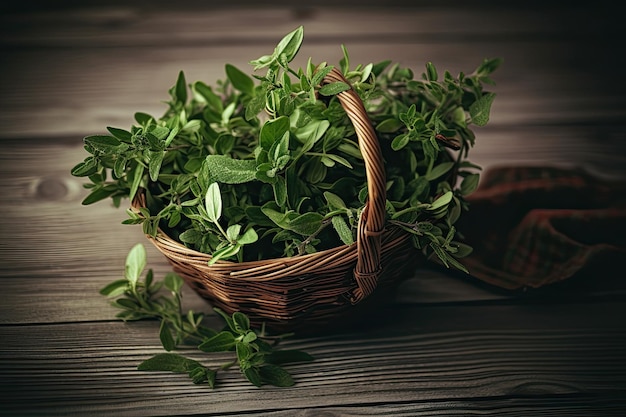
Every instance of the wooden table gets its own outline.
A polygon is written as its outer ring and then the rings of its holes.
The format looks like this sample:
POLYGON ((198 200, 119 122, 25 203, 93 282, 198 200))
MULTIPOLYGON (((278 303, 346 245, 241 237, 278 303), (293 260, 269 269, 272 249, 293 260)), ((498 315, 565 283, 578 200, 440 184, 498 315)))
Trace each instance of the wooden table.
MULTIPOLYGON (((626 89, 621 70, 623 46, 613 42, 623 31, 619 15, 599 2, 578 8, 531 2, 507 8, 488 2, 417 2, 409 7, 393 1, 386 7, 315 4, 308 6, 276 2, 230 4, 226 7, 208 7, 201 2, 182 4, 92 2, 88 8, 69 1, 51 9, 29 10, 20 5, 4 6, 0 21, 2 72, 0 112, 0 284, 0 416, 169 416, 178 415, 311 416, 548 415, 605 416, 626 414, 626 287, 618 270, 610 276, 588 276, 538 291, 510 293, 434 269, 409 271, 393 303, 381 305, 375 319, 344 332, 291 338, 285 346, 306 350, 317 360, 289 367, 297 383, 291 388, 251 387, 236 370, 222 374, 219 389, 193 385, 185 375, 137 372, 137 363, 161 351, 156 322, 123 323, 114 319, 115 311, 97 290, 122 275, 125 255, 136 242, 146 242, 138 227, 120 225, 126 214, 105 201, 89 207, 79 205, 85 194, 80 181, 68 174, 73 165, 84 158, 82 137, 103 132, 106 126, 130 128, 134 111, 161 114, 167 91, 182 68, 190 80, 203 79, 209 84, 222 77, 226 61, 245 69, 248 60, 270 52, 280 37, 302 23, 306 38, 299 56, 336 64, 344 42, 354 63, 392 59, 421 72, 427 60, 454 73, 471 71, 486 57, 502 57, 505 65, 494 74, 496 98, 489 126, 479 129, 472 160, 486 168, 510 164, 548 164, 583 167, 603 177, 624 178, 626 143, 626 89)), ((148 245, 149 264, 159 278, 170 270, 163 257, 148 245)), ((187 289, 185 307, 210 312, 210 307, 187 289)), ((221 358, 209 357, 208 366, 221 358)))

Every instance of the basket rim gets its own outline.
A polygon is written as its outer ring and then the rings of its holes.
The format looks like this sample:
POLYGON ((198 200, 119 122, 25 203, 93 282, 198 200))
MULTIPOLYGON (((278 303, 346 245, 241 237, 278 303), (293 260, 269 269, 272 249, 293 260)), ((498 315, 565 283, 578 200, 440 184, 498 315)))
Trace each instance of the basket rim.
MULTIPOLYGON (((358 249, 358 243, 355 242, 349 245, 344 244, 312 253, 299 254, 290 256, 276 257, 257 260, 239 262, 220 259, 210 266, 217 268, 221 266, 239 269, 251 269, 262 265, 275 263, 287 265, 296 262, 306 261, 322 257, 326 257, 330 254, 334 255, 358 249)), ((171 237, 166 231, 159 227, 155 236, 147 234, 147 238, 158 243, 169 247, 194 258, 206 260, 211 259, 212 255, 207 253, 202 252, 189 247, 171 237)), ((405 235, 406 238, 411 237, 407 232, 397 233, 402 228, 392 225, 387 225, 381 234, 383 242, 382 248, 383 252, 393 245, 385 240, 393 241, 397 240, 399 235, 405 235)), ((137 193, 132 203, 131 208, 136 214, 141 214, 139 208, 145 208, 145 189, 140 188, 137 193)), ((238 275, 235 271, 232 275, 238 275)))

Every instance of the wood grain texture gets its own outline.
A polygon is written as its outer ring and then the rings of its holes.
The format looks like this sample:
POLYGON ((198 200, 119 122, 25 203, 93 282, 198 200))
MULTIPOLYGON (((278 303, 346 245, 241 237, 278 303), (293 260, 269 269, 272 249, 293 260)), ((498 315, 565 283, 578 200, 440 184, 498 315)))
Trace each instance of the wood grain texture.
POLYGON ((548 125, 558 118, 581 124, 592 115, 611 122, 623 117, 624 88, 610 81, 617 71, 613 66, 606 32, 613 18, 609 11, 593 9, 599 16, 589 18, 587 9, 556 10, 498 9, 487 13, 479 8, 448 9, 426 8, 368 8, 361 10, 349 8, 259 8, 237 10, 226 8, 204 13, 181 10, 169 13, 147 12, 127 5, 120 8, 80 9, 69 11, 4 15, 0 22, 2 46, 6 49, 2 75, 11 82, 4 85, 0 121, 4 128, 0 135, 5 138, 94 133, 102 131, 105 124, 125 126, 131 123, 134 111, 163 112, 167 89, 174 83, 179 70, 184 70, 190 80, 202 79, 210 84, 224 77, 223 65, 227 62, 249 70, 248 61, 271 51, 278 38, 298 25, 305 25, 305 42, 296 62, 303 66, 309 56, 317 62, 337 63, 341 56, 340 44, 346 44, 354 65, 391 59, 420 72, 428 61, 455 74, 461 71, 470 72, 485 58, 502 57, 506 63, 494 76, 498 84, 495 89, 501 96, 494 107, 493 124, 548 125), (591 56, 594 60, 583 60, 580 56, 591 56), (599 87, 601 95, 593 94, 599 87))
MULTIPOLYGON (((618 275, 585 277, 537 292, 507 293, 437 269, 409 271, 394 300, 363 316, 361 323, 324 334, 289 339, 284 346, 308 350, 317 360, 289 367, 297 383, 292 389, 254 388, 235 371, 223 373, 219 390, 193 385, 186 376, 136 371, 137 363, 161 351, 156 322, 121 323, 98 289, 122 275, 125 254, 136 242, 146 242, 139 227, 121 225, 126 213, 105 202, 83 208, 83 183, 68 173, 84 156, 82 137, 105 132, 105 126, 130 127, 135 110, 159 115, 180 69, 189 79, 210 82, 223 78, 225 62, 245 69, 249 60, 270 52, 280 37, 302 23, 306 37, 297 63, 303 65, 308 57, 337 64, 344 43, 354 65, 390 58, 420 73, 428 60, 453 73, 472 71, 485 57, 503 57, 504 65, 494 74, 496 98, 489 125, 477 130, 477 142, 470 159, 487 169, 496 165, 533 164, 583 167, 601 176, 626 178, 626 87, 622 82, 618 40, 625 30, 619 13, 603 1, 583 6, 532 1, 506 6, 497 1, 390 2, 317 2, 313 7, 277 0, 261 4, 239 0, 217 7, 201 0, 187 3, 99 0, 86 4, 70 1, 0 5, 0 73, 0 281, 3 297, 0 306, 0 416, 171 416, 175 415, 301 417, 490 415, 497 416, 623 416, 626 411, 626 325, 626 286, 618 275)), ((211 324, 219 325, 209 306, 189 289, 185 290, 185 308, 208 312, 211 324)), ((170 269, 161 255, 147 243, 149 265, 160 278, 170 269)), ((218 366, 227 356, 206 356, 188 348, 182 352, 209 365, 218 366)))
MULTIPOLYGON (((222 387, 212 391, 207 387, 192 385, 186 376, 155 372, 139 372, 135 368, 140 361, 161 351, 156 332, 157 323, 90 323, 28 326, 28 332, 17 326, 0 327, 4 344, 0 364, 3 370, 2 391, 8 401, 7 415, 105 415, 114 413, 120 415, 216 415, 270 413, 291 409, 310 410, 347 406, 385 410, 392 404, 430 407, 443 401, 456 401, 457 412, 467 411, 465 402, 481 402, 488 398, 517 400, 521 402, 530 397, 547 397, 548 401, 577 403, 588 397, 605 413, 611 410, 609 399, 626 390, 624 378, 626 353, 623 349, 626 333, 616 328, 619 315, 625 313, 623 302, 580 306, 575 305, 391 308, 388 315, 352 332, 289 341, 284 347, 306 349, 316 357, 314 362, 289 367, 298 384, 291 389, 266 388, 254 389, 235 371, 224 373, 219 379, 222 387), (47 336, 43 345, 40 338, 43 333, 47 336)), ((186 355, 215 367, 228 359, 223 354, 207 358, 192 350, 183 350, 186 355)))

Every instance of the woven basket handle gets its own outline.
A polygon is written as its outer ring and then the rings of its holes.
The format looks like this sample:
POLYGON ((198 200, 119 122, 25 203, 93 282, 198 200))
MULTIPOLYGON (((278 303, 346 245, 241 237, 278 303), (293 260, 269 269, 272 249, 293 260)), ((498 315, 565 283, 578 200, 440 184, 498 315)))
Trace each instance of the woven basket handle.
MULTIPOLYGON (((357 250, 358 258, 354 273, 355 280, 358 286, 352 296, 352 302, 356 303, 371 294, 376 287, 381 270, 380 260, 381 252, 381 236, 384 229, 386 214, 386 178, 381 150, 377 136, 362 101, 356 92, 352 88, 338 94, 337 96, 353 125, 357 134, 360 150, 364 159, 368 190, 368 199, 359 219, 357 234, 357 250)), ((339 69, 334 68, 321 83, 326 84, 337 82, 349 83, 339 69)))

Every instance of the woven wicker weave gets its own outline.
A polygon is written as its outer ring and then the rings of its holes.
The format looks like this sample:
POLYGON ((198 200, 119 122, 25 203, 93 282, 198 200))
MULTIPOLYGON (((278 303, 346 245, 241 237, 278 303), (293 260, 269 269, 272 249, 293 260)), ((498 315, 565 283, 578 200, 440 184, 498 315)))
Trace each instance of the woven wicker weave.
MULTIPOLYGON (((311 254, 241 263, 220 261, 208 266, 210 255, 189 249, 160 230, 156 237, 148 236, 149 240, 166 256, 175 271, 199 294, 213 305, 228 312, 241 311, 249 315, 253 323, 264 323, 270 328, 291 330, 305 326, 324 324, 344 315, 372 294, 377 287, 394 282, 407 266, 411 266, 418 257, 410 242, 410 235, 400 229, 386 225, 386 179, 379 142, 363 104, 356 92, 351 89, 338 94, 338 98, 354 126, 364 160, 368 185, 368 200, 359 220, 356 243, 311 254)), ((348 82, 340 71, 334 69, 324 78, 324 83, 348 82)), ((135 209, 145 206, 145 197, 141 192, 132 204, 135 209)))

